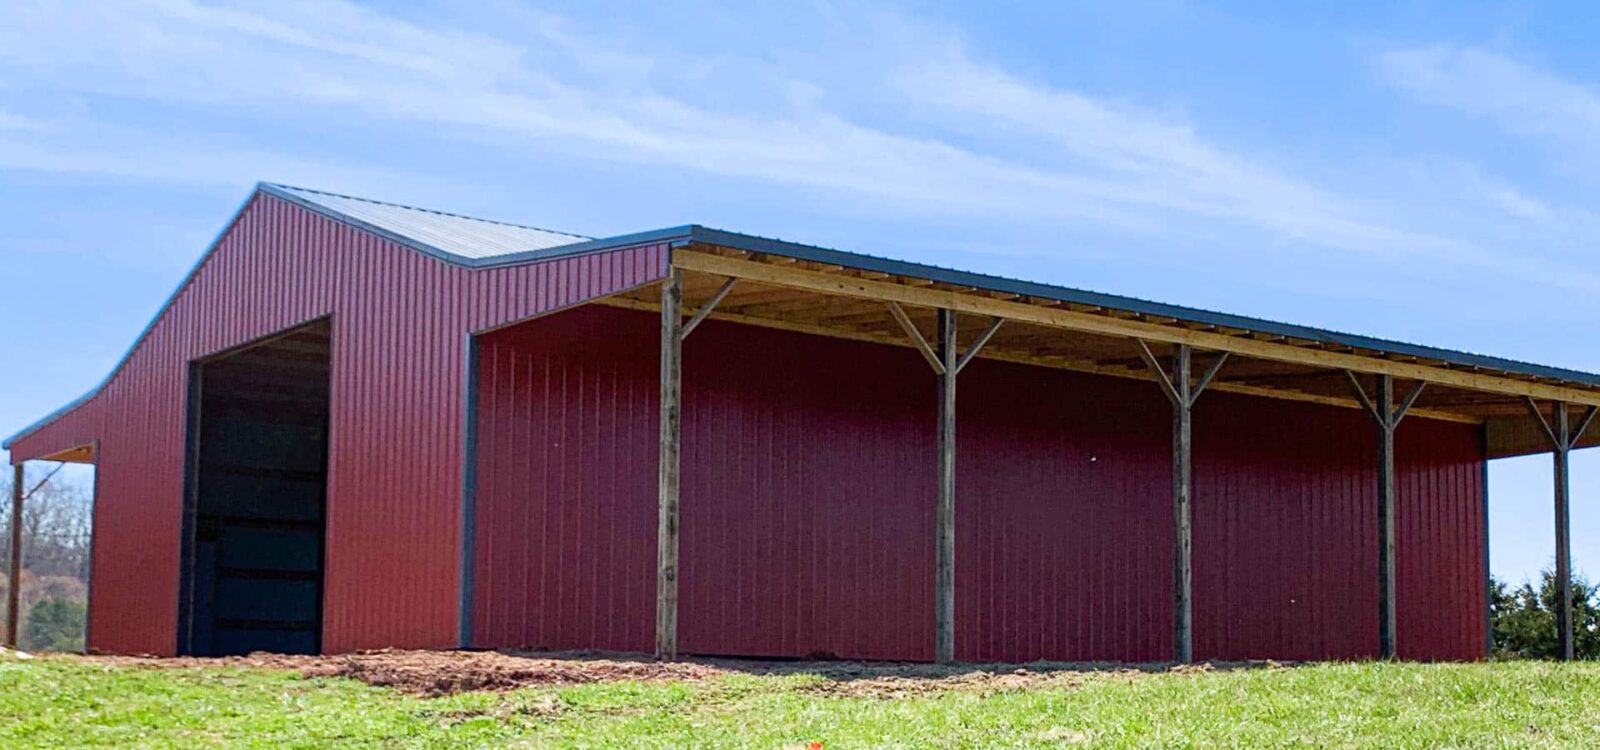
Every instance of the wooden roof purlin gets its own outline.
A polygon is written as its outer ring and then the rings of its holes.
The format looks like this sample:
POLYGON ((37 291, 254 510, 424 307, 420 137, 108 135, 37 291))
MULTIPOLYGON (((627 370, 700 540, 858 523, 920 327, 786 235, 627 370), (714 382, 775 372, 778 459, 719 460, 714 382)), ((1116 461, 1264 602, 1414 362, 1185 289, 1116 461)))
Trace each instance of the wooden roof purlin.
MULTIPOLYGON (((983 334, 991 336, 976 357, 1145 380, 1154 378, 1140 357, 1139 341, 1161 357, 1182 343, 1202 352, 1227 352, 1231 358, 1209 387, 1219 391, 1363 409, 1345 371, 1367 380, 1377 375, 1391 375, 1405 389, 1418 382, 1428 383, 1410 413, 1417 417, 1481 424, 1493 420, 1528 419, 1526 399, 1567 403, 1576 408, 1600 405, 1600 387, 1387 351, 1121 309, 1063 301, 737 249, 695 244, 673 250, 673 266, 684 272, 684 309, 710 319, 914 348, 918 346, 905 327, 912 326, 930 342, 938 308, 957 312, 963 352, 983 334), (990 330, 994 320, 1004 320, 1006 325, 990 330)), ((658 310, 659 291, 650 286, 605 302, 617 306, 658 310)), ((1586 438, 1584 445, 1600 443, 1600 438, 1586 438)))

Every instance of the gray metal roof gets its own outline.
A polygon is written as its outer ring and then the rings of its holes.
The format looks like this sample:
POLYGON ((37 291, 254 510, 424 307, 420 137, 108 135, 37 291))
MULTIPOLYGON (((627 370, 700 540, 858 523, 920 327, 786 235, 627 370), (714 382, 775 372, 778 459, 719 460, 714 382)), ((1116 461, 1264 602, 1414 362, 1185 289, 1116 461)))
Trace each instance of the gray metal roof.
POLYGON ((348 221, 408 238, 445 254, 471 260, 544 250, 587 241, 591 238, 533 227, 461 216, 453 214, 290 186, 266 184, 261 187, 268 192, 296 203, 336 214, 348 221))
MULTIPOLYGON (((1558 380, 1575 385, 1600 388, 1600 374, 1210 311, 1091 291, 1044 284, 802 244, 693 225, 685 225, 599 239, 294 187, 263 183, 257 189, 358 228, 372 232, 442 260, 473 268, 513 265, 603 251, 647 243, 665 243, 673 247, 702 243, 994 290, 1243 329, 1352 347, 1441 360, 1458 366, 1477 367, 1558 380)), ((172 302, 170 297, 106 378, 91 391, 1 442, 0 448, 9 448, 12 443, 86 401, 106 385, 172 302)), ((179 286, 180 291, 221 239, 221 234, 179 286)))

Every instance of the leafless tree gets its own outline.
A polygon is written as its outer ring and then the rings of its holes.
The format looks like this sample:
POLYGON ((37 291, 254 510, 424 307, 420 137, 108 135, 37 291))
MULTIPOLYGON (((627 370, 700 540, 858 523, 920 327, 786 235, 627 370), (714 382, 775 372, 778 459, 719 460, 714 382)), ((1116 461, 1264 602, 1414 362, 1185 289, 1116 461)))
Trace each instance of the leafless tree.
MULTIPOLYGON (((33 604, 44 599, 61 599, 81 603, 86 596, 89 567, 92 497, 86 483, 56 476, 38 485, 32 477, 23 491, 34 490, 24 501, 21 523, 23 561, 22 614, 24 620, 33 604)), ((0 570, 10 565, 10 512, 11 482, 8 476, 0 481, 0 515, 0 570)), ((4 596, 8 583, 8 576, 0 574, 0 612, 4 609, 4 596)))

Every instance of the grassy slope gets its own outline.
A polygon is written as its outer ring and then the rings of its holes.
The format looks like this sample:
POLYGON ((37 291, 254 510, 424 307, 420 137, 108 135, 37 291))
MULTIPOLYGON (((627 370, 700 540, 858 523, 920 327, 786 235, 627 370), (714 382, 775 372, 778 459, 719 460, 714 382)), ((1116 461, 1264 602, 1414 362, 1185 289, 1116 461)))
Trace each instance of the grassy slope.
POLYGON ((232 669, 160 670, 92 665, 67 659, 0 660, 0 747, 540 747, 783 748, 823 739, 827 748, 886 747, 1450 747, 1600 747, 1600 665, 1504 664, 1462 665, 1323 665, 1291 669, 1156 675, 1135 680, 1097 676, 1075 689, 1046 688, 990 695, 950 692, 898 697, 833 697, 814 690, 821 678, 732 676, 700 683, 610 684, 419 700, 346 680, 303 680, 289 673, 232 669))

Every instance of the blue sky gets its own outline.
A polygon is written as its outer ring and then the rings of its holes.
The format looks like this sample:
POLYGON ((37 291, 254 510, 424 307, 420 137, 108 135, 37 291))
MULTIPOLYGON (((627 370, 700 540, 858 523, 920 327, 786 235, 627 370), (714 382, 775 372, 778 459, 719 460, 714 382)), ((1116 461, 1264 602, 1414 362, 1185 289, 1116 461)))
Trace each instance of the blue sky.
MULTIPOLYGON (((688 222, 1600 372, 1600 352, 1588 344, 1600 306, 1600 58, 1591 49, 1600 11, 1588 3, 1242 3, 1134 2, 956 3, 641 4, 595 2, 355 5, 328 1, 201 4, 171 0, 89 4, 9 0, 0 10, 0 316, 6 324, 0 383, 0 432, 8 433, 84 391, 103 377, 257 180, 276 181, 603 236, 688 222)), ((1548 458, 1497 461, 1490 470, 1494 570, 1520 580, 1552 559, 1548 458)), ((1600 458, 1581 453, 1574 462, 1575 552, 1579 568, 1600 573, 1600 458)))

